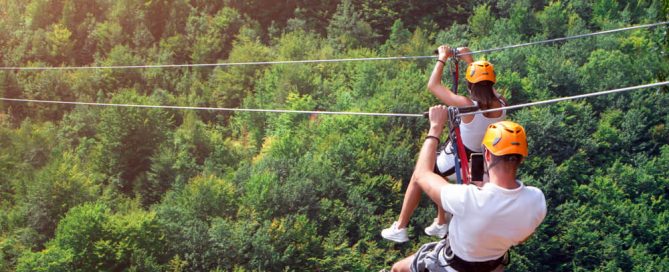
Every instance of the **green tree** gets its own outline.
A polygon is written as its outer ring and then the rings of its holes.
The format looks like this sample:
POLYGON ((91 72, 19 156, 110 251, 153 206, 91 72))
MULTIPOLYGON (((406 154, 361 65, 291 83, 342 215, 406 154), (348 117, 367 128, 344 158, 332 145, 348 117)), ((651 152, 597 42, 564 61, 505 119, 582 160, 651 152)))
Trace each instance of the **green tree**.
MULTIPOLYGON (((132 88, 139 90, 144 90, 144 79, 140 71, 136 69, 106 69, 102 70, 99 70, 92 79, 96 81, 94 87, 104 92, 108 97, 112 97, 113 93, 123 89, 132 88)), ((118 45, 111 48, 107 56, 103 59, 99 60, 99 65, 104 66, 116 66, 139 65, 143 64, 141 57, 133 53, 131 49, 127 46, 118 45)))
POLYGON ((157 203, 166 192, 174 186, 182 187, 192 178, 201 173, 223 175, 234 170, 241 156, 242 151, 229 140, 224 138, 225 134, 219 127, 208 127, 196 118, 195 112, 187 112, 181 127, 175 131, 173 140, 164 142, 155 155, 151 156, 151 165, 147 180, 138 186, 138 191, 142 198, 142 203, 146 206, 157 203))
MULTIPOLYGON (((151 158, 156 152, 161 143, 168 138, 168 133, 172 120, 171 113, 158 109, 122 108, 111 107, 102 110, 100 114, 100 122, 97 127, 97 138, 99 142, 95 156, 98 171, 105 174, 107 180, 119 191, 128 195, 132 195, 137 184, 146 178, 146 172, 150 169, 151 158)), ((139 96, 134 90, 128 90, 117 95, 110 102, 115 103, 142 104, 151 104, 154 99, 147 97, 139 96)))
POLYGON ((404 44, 408 43, 411 36, 411 32, 406 29, 402 21, 398 19, 393 24, 390 30, 390 34, 388 39, 387 39, 385 44, 381 48, 381 50, 386 52, 391 53, 396 50, 403 47, 404 44))
POLYGON ((51 270, 60 271, 124 270, 160 271, 164 269, 159 262, 165 261, 161 254, 165 242, 163 233, 154 213, 139 211, 123 214, 111 214, 109 208, 101 204, 87 204, 71 209, 58 226, 55 238, 48 244, 46 249, 37 253, 26 252, 19 260, 17 271, 51 270))
POLYGON ((127 42, 127 38, 124 34, 123 30, 121 26, 118 22, 108 21, 95 24, 95 27, 87 37, 90 41, 86 43, 85 49, 105 55, 110 54, 110 50, 115 46, 119 45, 119 46, 127 42))
MULTIPOLYGON (((237 189, 228 181, 212 176, 200 176, 193 179, 189 184, 169 192, 160 204, 156 206, 157 215, 166 233, 166 240, 171 242, 166 249, 169 256, 180 256, 185 262, 188 270, 213 270, 219 262, 221 252, 216 252, 213 244, 217 242, 212 240, 208 233, 213 224, 219 220, 230 220, 237 216, 237 189)), ((233 239, 230 237, 219 237, 219 239, 233 239)))
POLYGON ((565 9, 560 1, 552 2, 539 13, 538 14, 537 18, 542 27, 543 33, 547 38, 555 38, 563 36, 566 31, 566 28, 568 20, 568 10, 565 9))
POLYGON ((371 43, 376 35, 370 25, 363 20, 359 12, 355 10, 355 8, 351 0, 344 0, 338 5, 337 10, 333 15, 327 28, 327 37, 332 47, 339 51, 349 48, 354 48, 373 45, 371 43))
POLYGON ((34 29, 44 28, 51 24, 56 22, 60 15, 62 11, 63 7, 61 1, 43 0, 35 0, 29 2, 26 8, 27 25, 34 29))
POLYGON ((73 154, 68 153, 64 153, 61 158, 52 160, 36 174, 32 182, 27 182, 27 188, 26 195, 19 199, 19 204, 25 207, 28 226, 37 231, 40 235, 37 246, 41 246, 47 240, 53 237, 54 232, 59 221, 69 209, 83 203, 89 202, 95 200, 99 194, 99 188, 95 185, 91 175, 84 170, 73 154))
POLYGON ((16 271, 37 271, 39 270, 59 272, 71 271, 75 271, 74 258, 73 253, 69 250, 64 250, 58 247, 53 247, 38 253, 28 252, 23 254, 16 268, 16 271))
MULTIPOLYGON (((412 118, 250 113, 211 111, 180 111, 131 108, 48 106, 33 103, 0 102, 0 271, 227 271, 284 270, 363 271, 384 269, 431 239, 421 233, 434 215, 433 203, 424 198, 411 220, 411 242, 399 247, 383 240, 377 233, 396 217, 427 125, 426 120, 412 118)), ((390 0, 311 1, 93 0, 0 0, 0 66, 96 66, 203 63, 428 55, 438 43, 465 46, 477 50, 666 20, 667 4, 662 1, 513 1, 445 3, 390 0)), ((543 190, 548 199, 548 216, 530 240, 514 249, 510 271, 668 271, 669 205, 666 199, 669 158, 669 97, 665 88, 654 88, 508 112, 509 119, 522 123, 529 133, 530 155, 522 164, 520 180, 543 190)), ((439 102, 424 88, 434 60, 414 60, 156 69, 89 69, 73 71, 7 71, 0 73, 0 97, 73 101, 305 110, 418 113, 439 102)), ((476 55, 494 62, 498 77, 497 89, 515 104, 666 80, 668 73, 666 29, 660 27, 476 55)))
POLYGON ((192 16, 189 18, 186 30, 191 35, 189 38, 192 44, 190 57, 193 62, 198 63, 211 63, 226 58, 230 49, 235 36, 243 24, 242 18, 238 11, 232 8, 226 7, 217 12, 214 16, 192 16))
MULTIPOLYGON (((72 92, 67 76, 57 73, 48 71, 44 73, 32 73, 20 74, 17 83, 22 87, 22 97, 27 99, 48 100, 74 101, 76 97, 72 92)), ((69 105, 39 104, 31 107, 31 111, 30 116, 36 120, 49 121, 59 121, 64 115, 74 107, 69 105)))
POLYGON ((473 15, 469 18, 469 26, 472 33, 474 35, 481 37, 488 35, 494 24, 494 18, 491 13, 490 6, 486 4, 475 7, 473 15))
POLYGON ((257 231, 252 242, 251 260, 248 268, 259 267, 266 270, 295 269, 306 269, 315 268, 311 257, 316 256, 320 254, 320 240, 316 234, 316 227, 303 215, 291 215, 286 217, 270 221, 265 221, 257 231))
MULTIPOLYGON (((214 71, 210 79, 210 84, 213 90, 211 95, 214 102, 217 107, 222 107, 233 108, 241 106, 242 100, 254 92, 256 81, 261 77, 264 70, 256 67, 246 67, 233 67, 218 69, 214 71)), ((230 51, 229 62, 243 62, 264 61, 269 60, 271 54, 269 49, 257 41, 245 37, 242 37, 234 44, 234 48, 230 51)))

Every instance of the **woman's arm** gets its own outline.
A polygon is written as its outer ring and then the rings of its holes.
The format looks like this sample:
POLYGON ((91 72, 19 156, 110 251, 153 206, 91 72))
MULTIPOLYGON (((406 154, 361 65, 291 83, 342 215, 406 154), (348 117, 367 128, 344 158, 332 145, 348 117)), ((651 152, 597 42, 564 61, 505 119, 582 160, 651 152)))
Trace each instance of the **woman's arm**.
POLYGON ((472 63, 473 62, 473 58, 471 54, 468 54, 472 52, 471 51, 468 47, 461 47, 457 49, 458 51, 458 56, 461 60, 465 61, 468 65, 472 63))
POLYGON ((447 60, 451 55, 451 49, 448 45, 443 45, 438 48, 439 53, 439 57, 437 62, 428 82, 428 89, 441 101, 445 104, 450 106, 454 106, 461 107, 473 105, 472 101, 468 98, 463 96, 456 95, 448 88, 442 85, 441 81, 444 67, 447 60))

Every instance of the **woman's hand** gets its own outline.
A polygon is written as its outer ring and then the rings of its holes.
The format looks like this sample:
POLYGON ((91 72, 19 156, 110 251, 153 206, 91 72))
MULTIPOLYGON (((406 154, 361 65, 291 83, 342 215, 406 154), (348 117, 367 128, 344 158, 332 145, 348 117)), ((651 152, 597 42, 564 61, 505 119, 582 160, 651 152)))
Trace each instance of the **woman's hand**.
POLYGON ((452 50, 450 46, 446 45, 443 45, 438 48, 438 59, 442 61, 446 61, 448 58, 452 57, 452 50))
POLYGON ((458 57, 464 61, 468 64, 472 63, 473 62, 473 58, 471 54, 468 54, 472 52, 471 51, 468 47, 459 47, 461 48, 457 48, 458 52, 458 57), (464 54, 466 55, 461 55, 464 54))

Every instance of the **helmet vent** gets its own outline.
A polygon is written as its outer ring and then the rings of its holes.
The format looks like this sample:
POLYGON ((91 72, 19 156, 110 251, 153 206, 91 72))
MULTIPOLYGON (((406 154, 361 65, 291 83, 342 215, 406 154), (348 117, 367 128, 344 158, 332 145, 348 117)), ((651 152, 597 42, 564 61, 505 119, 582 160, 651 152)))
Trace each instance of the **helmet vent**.
POLYGON ((493 140, 492 145, 494 146, 498 144, 501 140, 502 139, 501 136, 501 135, 497 137, 493 140))

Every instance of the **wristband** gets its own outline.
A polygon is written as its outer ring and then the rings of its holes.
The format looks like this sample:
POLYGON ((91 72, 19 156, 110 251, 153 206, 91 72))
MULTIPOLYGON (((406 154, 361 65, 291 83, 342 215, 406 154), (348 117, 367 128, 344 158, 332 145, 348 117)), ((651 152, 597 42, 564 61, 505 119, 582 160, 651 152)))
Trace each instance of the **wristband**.
POLYGON ((446 65, 445 61, 438 59, 437 62, 441 62, 442 64, 446 65))
POLYGON ((426 136, 425 140, 431 139, 435 139, 437 141, 437 145, 441 144, 440 143, 440 141, 439 137, 429 135, 427 136, 426 136))

